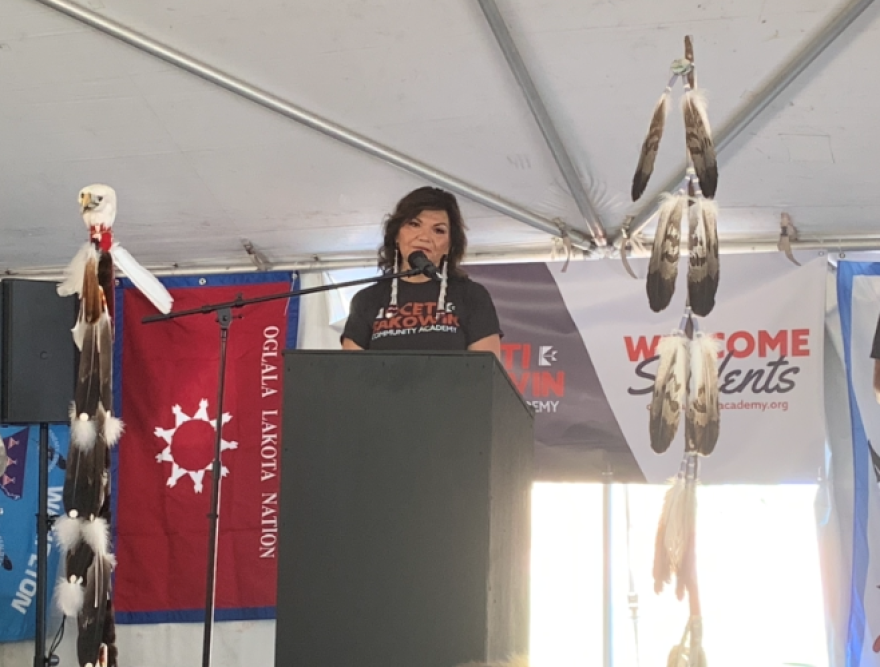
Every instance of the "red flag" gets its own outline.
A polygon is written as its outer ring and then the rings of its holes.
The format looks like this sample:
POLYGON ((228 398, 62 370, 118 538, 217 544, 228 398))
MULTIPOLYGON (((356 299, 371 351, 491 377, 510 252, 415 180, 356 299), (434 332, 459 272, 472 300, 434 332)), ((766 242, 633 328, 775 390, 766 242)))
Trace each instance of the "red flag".
MULTIPOLYGON (((117 503, 115 545, 118 562, 113 596, 121 622, 185 620, 187 610, 198 621, 205 603, 208 521, 212 488, 212 465, 217 416, 220 330, 215 314, 198 315, 165 322, 143 324, 140 319, 156 311, 136 289, 125 289, 122 303, 121 414, 126 429, 118 446, 117 503)), ((223 611, 271 608, 275 605, 282 371, 282 353, 286 346, 289 308, 295 308, 297 302, 279 299, 235 310, 228 334, 226 377, 221 434, 223 475, 221 484, 216 599, 217 617, 224 618, 223 611)), ((290 291, 290 282, 266 282, 259 284, 171 289, 176 310, 268 294, 290 291)))

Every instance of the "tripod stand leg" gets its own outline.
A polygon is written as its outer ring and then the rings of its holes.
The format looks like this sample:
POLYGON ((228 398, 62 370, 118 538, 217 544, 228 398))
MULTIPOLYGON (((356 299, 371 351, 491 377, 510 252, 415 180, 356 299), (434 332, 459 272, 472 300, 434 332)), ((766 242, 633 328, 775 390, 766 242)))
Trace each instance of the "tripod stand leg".
POLYGON ((214 619, 215 598, 220 491, 222 476, 221 452, 223 415, 223 401, 225 382, 226 356, 228 333, 232 318, 231 308, 225 308, 217 311, 217 321, 220 327, 220 351, 217 411, 215 431, 214 455, 212 469, 212 496, 209 517, 209 533, 207 567, 206 602, 203 639, 202 667, 210 667, 212 654, 212 638, 214 619))
POLYGON ((48 467, 49 463, 48 446, 48 424, 41 422, 39 434, 39 481, 38 485, 39 501, 37 519, 37 560, 36 627, 34 661, 34 667, 46 667, 46 596, 48 580, 48 534, 49 528, 48 505, 48 467))

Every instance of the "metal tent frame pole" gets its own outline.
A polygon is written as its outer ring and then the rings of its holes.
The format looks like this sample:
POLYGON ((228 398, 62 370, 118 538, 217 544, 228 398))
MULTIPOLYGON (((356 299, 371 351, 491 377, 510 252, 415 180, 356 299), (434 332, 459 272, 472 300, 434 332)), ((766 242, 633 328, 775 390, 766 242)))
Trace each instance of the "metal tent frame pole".
MULTIPOLYGON (((376 268, 376 254, 363 255, 359 254, 284 258, 272 264, 272 270, 314 272, 358 268, 376 268)), ((790 243, 794 251, 825 251, 830 256, 836 253, 880 250, 880 237, 867 235, 863 237, 845 237, 841 239, 804 239, 790 243)), ((463 261, 463 265, 559 261, 563 259, 544 246, 499 252, 473 252, 463 261)), ((173 264, 158 264, 145 266, 156 275, 196 275, 229 271, 240 272, 254 272, 255 268, 252 262, 219 263, 183 265, 173 264)), ((721 241, 720 252, 725 255, 734 254, 780 252, 777 247, 778 237, 750 238, 721 241)), ((4 268, 6 275, 51 280, 61 280, 63 267, 37 267, 25 269, 4 268)), ((574 261, 613 259, 576 250, 570 258, 574 261)))
POLYGON ((606 245, 606 234, 599 214, 584 187, 573 164, 565 145, 557 130, 533 81, 502 16, 494 0, 477 0, 513 74, 522 91, 547 144, 585 222, 589 228, 598 247, 606 245))
POLYGON ((426 179, 457 194, 554 236, 568 236, 574 243, 589 248, 592 240, 582 231, 543 217, 518 205, 448 174, 297 106, 292 103, 187 55, 121 24, 68 0, 34 0, 121 41, 246 99, 319 132, 329 137, 413 174, 426 179))
POLYGON ((603 555, 603 667, 614 667, 614 625, 613 621, 614 599, 613 577, 615 570, 613 563, 613 522, 614 506, 613 502, 614 492, 614 476, 611 466, 603 474, 603 533, 602 537, 603 555))

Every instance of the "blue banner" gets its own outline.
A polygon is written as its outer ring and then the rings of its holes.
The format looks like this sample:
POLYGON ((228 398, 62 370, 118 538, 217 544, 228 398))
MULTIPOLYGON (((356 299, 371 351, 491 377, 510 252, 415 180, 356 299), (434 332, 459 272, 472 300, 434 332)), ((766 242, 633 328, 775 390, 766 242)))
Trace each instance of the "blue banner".
POLYGON ((850 599, 846 632, 846 667, 878 664, 880 648, 880 520, 880 495, 878 471, 875 466, 880 435, 880 409, 873 388, 873 361, 870 355, 880 309, 880 263, 842 262, 838 264, 837 292, 850 414, 853 469, 851 530, 850 599))
MULTIPOLYGON (((0 478, 0 642, 27 640, 35 637, 37 592, 37 537, 36 516, 39 506, 39 425, 24 426, 0 426, 0 435, 7 458, 7 466, 0 478)), ((48 509, 50 516, 63 514, 62 495, 65 471, 69 428, 65 425, 49 427, 49 446, 48 509)), ((50 550, 49 554, 47 604, 52 605, 54 586, 58 577, 59 553, 51 532, 49 538, 50 550)))

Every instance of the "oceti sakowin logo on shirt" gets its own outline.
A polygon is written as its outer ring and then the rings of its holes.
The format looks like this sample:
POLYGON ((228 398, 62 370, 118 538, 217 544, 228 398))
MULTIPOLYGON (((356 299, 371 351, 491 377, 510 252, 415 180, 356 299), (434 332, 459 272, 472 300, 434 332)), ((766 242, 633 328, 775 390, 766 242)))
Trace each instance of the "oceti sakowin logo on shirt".
POLYGON ((452 302, 446 303, 446 312, 438 313, 436 300, 429 302, 410 302, 395 310, 381 309, 373 323, 372 335, 373 339, 395 335, 409 335, 418 333, 439 332, 455 333, 461 325, 452 302))
POLYGON ((557 367, 560 361, 558 349, 553 346, 527 343, 506 342, 501 344, 503 364, 509 376, 521 394, 534 408, 537 412, 556 412, 561 399, 565 397, 565 372, 557 367))
MULTIPOLYGON (((755 331, 738 330, 729 334, 719 333, 714 335, 722 342, 719 357, 719 390, 723 409, 781 410, 786 412, 789 407, 786 395, 797 387, 798 374, 802 371, 797 361, 811 355, 811 331, 807 329, 784 329, 776 331, 759 330, 755 331), (764 395, 773 400, 746 400, 749 395, 757 397, 764 395)), ((623 341, 627 358, 634 366, 635 382, 627 389, 630 395, 650 394, 653 389, 658 360, 657 348, 662 336, 625 336, 623 341)))

